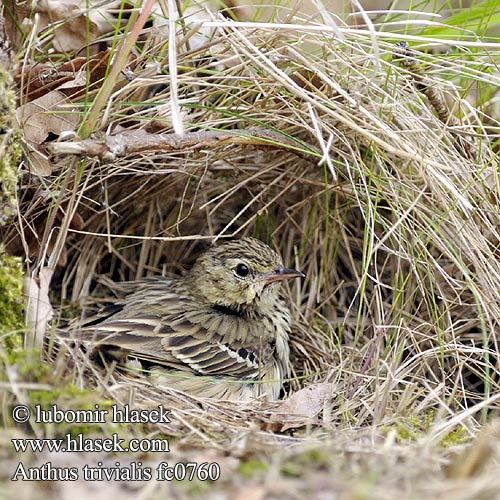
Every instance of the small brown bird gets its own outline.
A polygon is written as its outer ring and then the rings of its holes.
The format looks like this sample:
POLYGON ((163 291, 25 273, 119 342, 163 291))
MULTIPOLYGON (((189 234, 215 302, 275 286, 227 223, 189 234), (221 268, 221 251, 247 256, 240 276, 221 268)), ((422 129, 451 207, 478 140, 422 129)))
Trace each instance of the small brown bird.
POLYGON ((180 279, 157 278, 132 283, 134 291, 125 297, 111 314, 99 321, 79 328, 76 335, 79 339, 90 340, 104 346, 117 346, 139 360, 157 367, 151 371, 159 383, 200 396, 232 400, 248 400, 261 396, 271 401, 279 398, 284 378, 289 377, 289 339, 291 316, 285 302, 280 298, 278 283, 286 279, 305 277, 301 272, 283 267, 281 259, 269 246, 254 238, 243 238, 212 247, 199 257, 190 271, 180 279))

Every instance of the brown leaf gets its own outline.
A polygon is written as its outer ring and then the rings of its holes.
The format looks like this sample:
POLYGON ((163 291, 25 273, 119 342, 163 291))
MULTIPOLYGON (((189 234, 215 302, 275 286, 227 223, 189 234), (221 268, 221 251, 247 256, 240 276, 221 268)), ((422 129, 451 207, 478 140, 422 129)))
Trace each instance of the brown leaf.
MULTIPOLYGON (((77 212, 75 212, 70 221, 69 226, 71 229, 82 230, 84 226, 84 221, 81 215, 77 212)), ((56 219, 61 223, 68 209, 68 202, 61 202, 56 214, 56 219)))
POLYGON ((307 387, 295 393, 282 403, 272 416, 271 421, 273 425, 273 430, 278 430, 282 432, 288 429, 300 427, 312 422, 324 408, 324 404, 335 397, 336 384, 330 383, 319 383, 307 387))
POLYGON ((321 89, 322 87, 326 87, 326 85, 317 74, 308 70, 301 70, 303 71, 298 71, 291 74, 290 77, 296 84, 303 88, 312 92, 321 89))
POLYGON ((24 102, 30 102, 56 89, 60 90, 64 90, 64 94, 69 96, 95 83, 104 78, 109 64, 110 50, 108 49, 96 54, 90 58, 84 57, 77 57, 57 65, 53 63, 38 63, 32 66, 22 66, 16 76, 16 82, 18 86, 22 86, 22 91, 24 102))
POLYGON ((19 107, 16 112, 17 121, 24 132, 25 139, 35 144, 42 144, 47 138, 50 133, 60 136, 63 131, 74 131, 80 123, 80 117, 71 106, 71 101, 61 92, 55 90, 33 101, 19 107))
POLYGON ((107 1, 102 9, 94 8, 88 9, 87 3, 83 0, 60 0, 56 1, 42 0, 37 5, 38 20, 37 27, 39 32, 47 29, 51 29, 52 44, 56 52, 67 52, 79 50, 100 36, 111 31, 109 21, 112 17, 110 10, 114 7, 107 1), (56 21, 64 21, 59 23, 56 21))
POLYGON ((27 158, 30 170, 41 176, 49 176, 52 171, 52 164, 45 153, 38 148, 36 144, 26 141, 25 144, 26 147, 24 152, 27 158))

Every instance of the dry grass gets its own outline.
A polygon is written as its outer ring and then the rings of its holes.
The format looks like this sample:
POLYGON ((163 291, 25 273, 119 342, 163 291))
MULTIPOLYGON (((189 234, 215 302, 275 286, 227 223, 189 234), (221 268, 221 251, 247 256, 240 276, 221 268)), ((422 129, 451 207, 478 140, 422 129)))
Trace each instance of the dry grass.
MULTIPOLYGON (((160 494, 213 496, 267 498, 308 495, 370 498, 419 497, 441 493, 454 498, 493 497, 499 486, 495 467, 499 458, 496 423, 482 430, 488 438, 469 444, 499 409, 500 367, 497 340, 500 325, 499 190, 494 142, 499 124, 494 112, 499 81, 493 44, 470 41, 439 43, 420 37, 359 29, 301 24, 290 29, 235 24, 213 14, 213 36, 191 46, 172 37, 169 42, 142 32, 138 49, 120 69, 133 69, 134 79, 128 80, 118 71, 112 86, 100 80, 70 99, 82 118, 92 116, 92 103, 99 92, 110 92, 96 120, 81 134, 155 133, 229 131, 240 137, 257 128, 271 131, 273 140, 244 145, 238 139, 118 154, 110 163, 80 155, 54 155, 51 175, 24 174, 19 192, 20 222, 4 235, 11 248, 33 253, 26 272, 34 276, 47 265, 54 270, 50 295, 57 313, 64 313, 63 302, 86 303, 87 296, 110 294, 104 286, 94 287, 103 275, 117 281, 157 274, 176 275, 192 263, 201 249, 215 239, 252 234, 279 248, 284 260, 306 273, 306 279, 287 290, 296 326, 291 343, 294 370, 290 393, 315 382, 334 382, 339 390, 314 423, 294 431, 274 433, 268 429, 277 405, 224 403, 198 399, 115 372, 100 369, 82 352, 72 352, 56 360, 55 374, 81 388, 94 387, 93 397, 146 407, 161 403, 172 410, 172 423, 153 430, 174 438, 170 460, 206 455, 221 462, 223 480, 210 487, 144 483, 133 487, 146 498, 160 494), (418 62, 406 65, 392 59, 395 41, 410 40, 418 62), (247 477, 242 471, 251 458, 265 464, 247 477), (174 48, 176 56, 175 79, 168 62, 174 48)), ((8 391, 7 402, 19 401, 29 390, 8 391)), ((50 486, 64 496, 70 493, 63 484, 50 486)), ((34 51, 33 40, 25 48, 26 57, 34 51)), ((152 430, 132 429, 137 436, 152 430)), ((63 392, 56 401, 69 402, 63 392)))

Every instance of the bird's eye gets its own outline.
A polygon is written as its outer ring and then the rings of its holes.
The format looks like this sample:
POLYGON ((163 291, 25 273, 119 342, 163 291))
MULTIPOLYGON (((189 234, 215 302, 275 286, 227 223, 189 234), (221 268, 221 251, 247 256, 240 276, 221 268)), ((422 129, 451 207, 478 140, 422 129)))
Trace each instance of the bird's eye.
POLYGON ((245 278, 250 272, 250 270, 248 266, 242 263, 239 263, 234 269, 235 274, 239 277, 245 278))

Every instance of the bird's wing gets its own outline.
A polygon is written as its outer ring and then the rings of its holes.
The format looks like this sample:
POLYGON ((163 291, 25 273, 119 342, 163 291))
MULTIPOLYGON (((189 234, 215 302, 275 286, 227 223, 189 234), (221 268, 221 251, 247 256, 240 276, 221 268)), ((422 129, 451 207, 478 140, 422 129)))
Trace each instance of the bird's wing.
POLYGON ((176 293, 167 293, 163 288, 161 298, 152 305, 150 300, 147 305, 136 302, 133 307, 127 305, 99 323, 91 322, 77 330, 73 338, 92 341, 98 344, 115 346, 128 350, 133 356, 157 364, 202 375, 216 375, 240 378, 258 378, 260 369, 258 352, 253 352, 245 343, 243 319, 228 316, 216 311, 193 306, 188 298, 180 296, 176 293))

